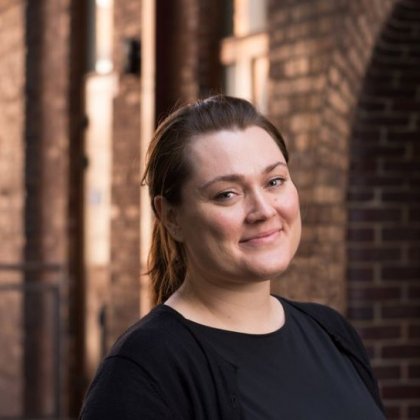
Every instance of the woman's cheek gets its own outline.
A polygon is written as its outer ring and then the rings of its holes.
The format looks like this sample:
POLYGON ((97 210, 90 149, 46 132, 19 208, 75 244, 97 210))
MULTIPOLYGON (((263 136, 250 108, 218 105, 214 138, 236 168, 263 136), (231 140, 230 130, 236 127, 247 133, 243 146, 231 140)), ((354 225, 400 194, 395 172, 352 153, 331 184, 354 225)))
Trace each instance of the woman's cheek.
POLYGON ((224 238, 231 237, 235 236, 235 233, 239 232, 238 222, 240 219, 238 214, 232 214, 232 211, 227 214, 223 212, 220 212, 212 217, 212 222, 208 224, 210 229, 213 235, 219 238, 224 238))
POLYGON ((297 191, 295 187, 293 187, 293 190, 288 194, 288 198, 284 200, 284 209, 287 214, 292 218, 298 217, 300 213, 300 206, 299 197, 297 191))

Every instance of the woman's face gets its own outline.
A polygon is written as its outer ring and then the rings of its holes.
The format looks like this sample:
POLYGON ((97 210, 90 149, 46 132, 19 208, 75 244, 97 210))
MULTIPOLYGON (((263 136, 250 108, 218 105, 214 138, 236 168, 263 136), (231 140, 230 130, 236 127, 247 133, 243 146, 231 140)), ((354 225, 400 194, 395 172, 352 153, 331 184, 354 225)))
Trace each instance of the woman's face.
POLYGON ((192 175, 182 188, 182 204, 172 208, 168 214, 168 219, 173 226, 176 239, 183 243, 187 257, 187 271, 190 279, 199 278, 213 282, 235 283, 252 282, 271 279, 285 270, 296 252, 301 237, 301 224, 298 193, 291 179, 285 159, 276 143, 266 131, 255 126, 242 130, 226 130, 195 137, 187 148, 187 157, 192 168, 192 175))

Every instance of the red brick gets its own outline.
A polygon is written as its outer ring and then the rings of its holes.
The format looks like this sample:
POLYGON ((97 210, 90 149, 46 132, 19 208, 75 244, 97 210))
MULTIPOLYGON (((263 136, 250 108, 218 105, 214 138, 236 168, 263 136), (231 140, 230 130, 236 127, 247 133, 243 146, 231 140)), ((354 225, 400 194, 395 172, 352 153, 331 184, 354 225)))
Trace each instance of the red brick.
POLYGON ((411 305, 405 304, 407 305, 393 305, 385 306, 381 308, 381 317, 384 319, 391 319, 416 318, 420 317, 420 305, 415 305, 411 304, 411 305))
POLYGON ((420 20, 420 16, 418 5, 413 1, 407 1, 401 2, 396 4, 394 13, 392 14, 392 18, 397 24, 401 26, 405 25, 406 27, 410 27, 412 22, 416 22, 416 21, 420 20))
MULTIPOLYGON (((392 60, 389 60, 385 63, 389 70, 398 70, 404 72, 414 72, 418 68, 418 64, 413 60, 408 60, 396 62, 392 60)), ((394 96, 400 98, 407 98, 405 99, 415 98, 415 91, 411 91, 405 90, 400 92, 397 87, 393 89, 384 89, 381 93, 387 96, 394 96)), ((384 65, 384 63, 380 63, 377 59, 372 60, 372 64, 377 65, 384 65)))
POLYGON ((394 172, 399 174, 404 173, 410 172, 414 173, 418 171, 419 169, 419 164, 418 162, 408 161, 400 160, 402 161, 388 161, 384 163, 384 170, 388 172, 394 172))
POLYGON ((381 193, 381 197, 382 201, 386 203, 391 202, 396 202, 400 203, 403 202, 409 203, 420 202, 420 192, 412 191, 396 191, 394 192, 384 191, 381 193))
POLYGON ((401 367, 398 365, 390 365, 386 366, 374 366, 373 369, 376 377, 379 381, 387 379, 400 379, 401 377, 401 367))
MULTIPOLYGON (((407 241, 420 240, 420 228, 412 227, 398 227, 396 228, 386 228, 382 229, 382 239, 385 241, 393 241, 402 240, 407 241)), ((420 269, 420 264, 419 267, 420 269)))
MULTIPOLYGON (((351 151, 353 156, 359 157, 363 159, 367 156, 382 157, 399 158, 403 158, 406 152, 406 148, 400 144, 392 144, 380 146, 378 145, 371 145, 373 144, 366 145, 365 139, 362 138, 362 142, 354 144, 351 151)), ((392 132, 390 128, 386 133, 392 132)), ((387 134, 387 138, 389 138, 389 134, 387 134)))
POLYGON ((414 261, 416 260, 420 260, 420 246, 417 246, 413 245, 409 247, 408 254, 409 259, 414 261))
POLYGON ((351 228, 347 230, 347 240, 350 242, 369 242, 373 241, 375 234, 374 230, 371 228, 351 228))
POLYGON ((401 410, 400 406, 385 404, 385 407, 386 419, 389 420, 395 419, 396 420, 401 418, 401 410))
POLYGON ((399 400, 413 399, 417 399, 420 394, 420 385, 395 385, 391 386, 384 386, 382 389, 382 394, 385 399, 394 400, 398 399, 399 400))
POLYGON ((408 369, 408 377, 411 379, 420 379, 420 364, 409 364, 408 369))
MULTIPOLYGON (((415 161, 419 161, 420 159, 420 144, 412 142, 409 146, 411 150, 408 152, 411 158, 417 160, 415 161)), ((412 174, 413 176, 418 178, 419 174, 417 173, 419 172, 412 174)), ((420 203, 416 203, 417 205, 420 203)))
POLYGON ((377 248, 360 247, 348 249, 347 255, 350 261, 356 262, 371 261, 369 262, 388 261, 397 261, 401 259, 401 249, 397 248, 377 248))
MULTIPOLYGON (((353 128, 352 136, 352 140, 353 144, 359 144, 360 149, 367 146, 365 145, 370 143, 375 145, 381 140, 382 136, 382 130, 378 127, 369 127, 363 124, 357 125, 353 128)), ((366 157, 367 156, 361 153, 361 158, 366 157)), ((381 103, 385 102, 381 99, 380 99, 381 103)))
POLYGON ((410 345, 387 345, 382 348, 382 357, 389 359, 393 359, 397 358, 398 359, 402 358, 406 359, 413 358, 420 358, 420 345, 410 345))
POLYGON ((383 136, 384 142, 384 147, 400 147, 405 151, 402 156, 395 155, 393 158, 398 159, 412 159, 413 155, 409 154, 410 149, 415 148, 417 143, 415 142, 416 134, 418 139, 418 131, 408 127, 404 128, 387 126, 389 127, 384 128, 383 136), (396 140, 399 139, 399 141, 396 140))
POLYGON ((375 126, 393 126, 393 127, 397 126, 408 127, 410 120, 410 115, 398 115, 394 112, 386 116, 380 113, 372 113, 366 114, 365 113, 361 121, 367 124, 375 126))
POLYGON ((373 308, 370 306, 357 306, 349 305, 348 309, 347 310, 348 316, 353 320, 369 320, 373 319, 374 314, 373 312, 373 308))
POLYGON ((420 417, 420 405, 412 405, 410 404, 408 408, 408 413, 409 419, 419 419, 420 417))
POLYGON ((406 178, 402 174, 399 176, 392 176, 389 174, 381 175, 359 174, 351 174, 349 178, 350 183, 352 186, 365 187, 367 184, 371 187, 400 187, 405 184, 406 178))
MULTIPOLYGON (((388 43, 382 43, 377 46, 377 48, 375 52, 380 54, 384 57, 391 58, 395 60, 400 60, 404 58, 405 54, 405 49, 403 45, 399 46, 396 46, 392 43, 386 44, 388 43)), ((383 78, 379 80, 371 80, 376 85, 382 86, 386 86, 386 80, 387 79, 383 78)), ((395 84, 390 81, 389 85, 390 84, 395 84)))
POLYGON ((373 200, 375 196, 373 191, 365 191, 355 190, 350 185, 349 190, 347 197, 348 201, 352 203, 363 202, 368 202, 373 200))
POLYGON ((398 280, 398 281, 405 280, 418 280, 420 277, 420 266, 416 265, 410 265, 406 264, 401 266, 397 265, 388 265, 384 266, 381 270, 381 278, 386 281, 391 280, 391 281, 398 280))
POLYGON ((407 294, 408 299, 411 300, 416 300, 420 299, 420 285, 411 285, 413 286, 409 286, 407 294))
POLYGON ((349 267, 346 272, 347 274, 347 280, 352 283, 355 282, 368 282, 373 281, 374 276, 374 272, 372 268, 361 268, 349 267))
MULTIPOLYGON (((418 208, 411 208, 409 212, 409 221, 412 222, 420 222, 420 207, 416 207, 418 208)), ((418 241, 420 241, 420 234, 418 229, 417 231, 417 236, 412 239, 414 239, 418 241)), ((420 163, 419 166, 420 168, 420 163)), ((418 200, 417 203, 419 202, 418 200)))
POLYGON ((398 326, 374 326, 370 327, 365 327, 357 328, 362 338, 368 340, 396 339, 401 337, 401 328, 398 326))
POLYGON ((378 287, 380 286, 364 287, 358 287, 351 285, 348 291, 348 295, 351 301, 360 302, 368 302, 381 301, 379 302, 394 300, 400 300, 402 293, 401 287, 390 286, 378 287))
POLYGON ((350 171, 357 174, 358 172, 362 172, 364 176, 368 173, 376 173, 380 168, 381 164, 379 160, 380 159, 375 159, 371 157, 367 159, 353 159, 350 164, 350 171))
MULTIPOLYGON (((391 221, 395 222, 396 220, 400 220, 402 214, 400 209, 394 208, 385 209, 369 208, 358 208, 356 209, 351 209, 349 212, 349 219, 351 222, 355 222, 359 221, 364 222, 372 221, 376 222, 391 221)), ((365 183, 368 182, 365 178, 365 183)))
MULTIPOLYGON (((378 98, 366 96, 362 96, 362 97, 359 101, 359 107, 367 111, 383 111, 387 109, 388 105, 388 100, 382 98, 378 98)), ((378 138, 380 135, 380 133, 378 129, 378 138)))
MULTIPOLYGON (((413 89, 409 86, 401 86, 397 87, 389 86, 381 86, 369 85, 365 87, 365 94, 385 98, 389 97, 406 98, 415 98, 415 95, 413 95, 413 89)), ((395 68, 399 68, 400 66, 395 64, 392 59, 386 64, 393 69, 395 68)), ((402 68, 411 68, 414 66, 407 63, 403 63, 402 68)), ((386 125, 386 121, 379 122, 378 120, 378 124, 386 125)), ((374 58, 373 62, 377 61, 374 58)))
POLYGON ((409 338, 416 339, 420 339, 420 324, 416 324, 414 325, 410 325, 409 328, 409 338))

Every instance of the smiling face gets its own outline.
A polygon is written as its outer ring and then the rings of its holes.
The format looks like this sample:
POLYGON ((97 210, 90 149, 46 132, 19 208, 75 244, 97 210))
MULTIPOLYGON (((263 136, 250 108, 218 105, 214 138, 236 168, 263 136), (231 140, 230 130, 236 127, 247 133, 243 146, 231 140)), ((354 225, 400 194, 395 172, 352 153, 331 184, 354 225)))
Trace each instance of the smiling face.
POLYGON ((239 283, 268 280, 283 272, 287 268, 297 249, 301 234, 301 224, 298 195, 289 173, 285 159, 276 143, 266 131, 255 126, 241 130, 225 130, 194 137, 186 151, 191 168, 191 176, 183 187, 181 204, 176 206, 166 204, 165 215, 169 229, 177 240, 183 243, 187 258, 187 272, 190 279, 198 278, 213 282, 239 283))

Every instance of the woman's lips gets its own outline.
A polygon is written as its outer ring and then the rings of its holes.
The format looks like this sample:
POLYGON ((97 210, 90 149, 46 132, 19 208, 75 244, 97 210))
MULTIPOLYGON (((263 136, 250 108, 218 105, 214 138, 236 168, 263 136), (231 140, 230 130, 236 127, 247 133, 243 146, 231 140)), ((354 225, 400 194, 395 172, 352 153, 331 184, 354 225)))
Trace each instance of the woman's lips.
POLYGON ((254 235, 245 237, 245 238, 240 240, 240 243, 245 244, 256 245, 261 244, 265 244, 273 242, 277 238, 280 233, 281 229, 275 229, 268 231, 264 232, 254 235))

